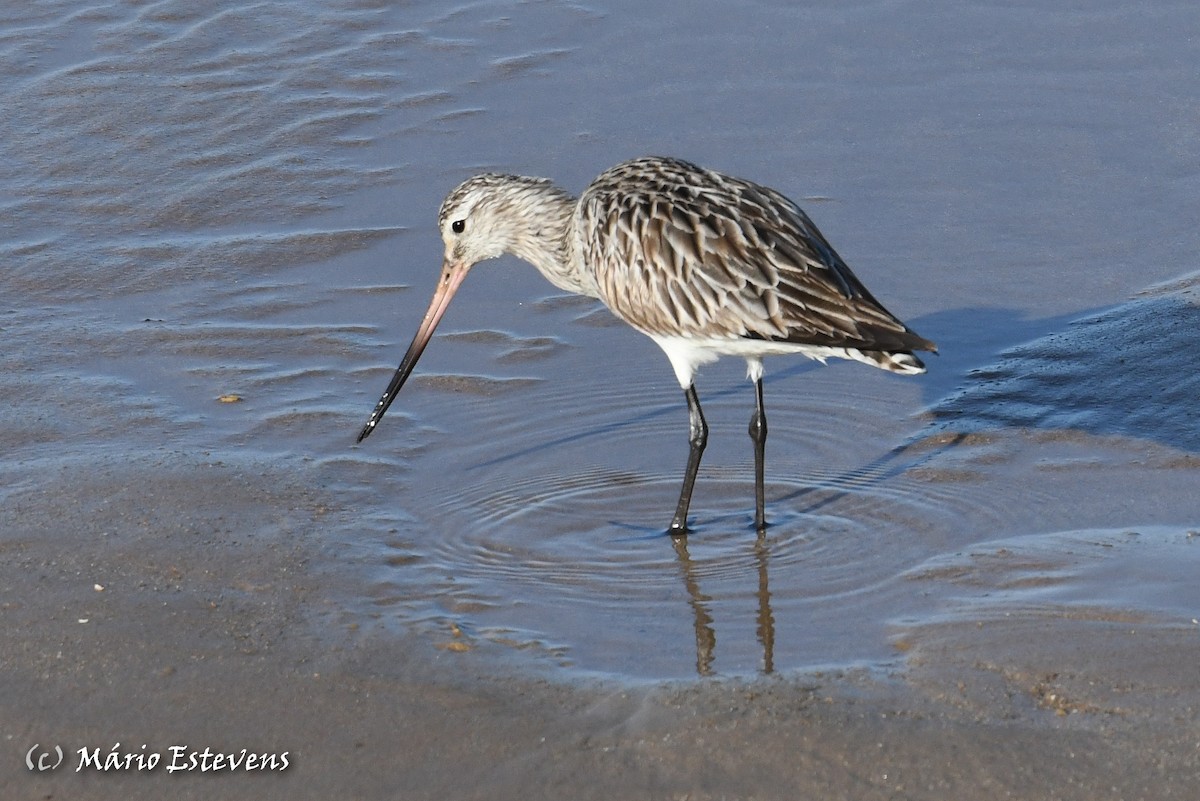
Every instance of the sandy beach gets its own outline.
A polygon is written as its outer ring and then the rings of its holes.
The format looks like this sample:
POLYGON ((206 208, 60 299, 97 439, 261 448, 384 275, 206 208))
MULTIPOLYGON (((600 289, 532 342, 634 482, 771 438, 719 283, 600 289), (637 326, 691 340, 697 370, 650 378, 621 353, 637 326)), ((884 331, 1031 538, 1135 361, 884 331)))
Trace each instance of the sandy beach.
POLYGON ((1194 724, 1198 701, 1195 673, 1197 634, 1158 630, 1135 621, 1016 620, 944 627, 911 648, 906 669, 897 675, 865 670, 676 682, 573 681, 522 671, 484 648, 450 649, 456 637, 399 636, 337 621, 335 598, 348 571, 328 568, 332 554, 317 547, 324 517, 345 512, 290 478, 230 465, 183 463, 143 472, 116 467, 100 476, 66 475, 76 490, 68 496, 31 493, 4 514, 6 579, 3 719, 8 753, 1 776, 9 798, 530 798, 964 798, 1159 799, 1192 797, 1200 767, 1194 724), (279 771, 175 770, 171 747, 288 755, 288 768, 279 771), (162 754, 155 770, 79 768, 80 750, 108 752, 162 754), (22 765, 25 748, 60 744, 67 754, 59 770, 33 775, 22 765), (62 540, 81 530, 97 531, 96 540, 64 549, 62 540), (222 519, 232 505, 248 535, 231 532, 222 519), (63 535, 47 534, 46 519, 61 521, 63 535))

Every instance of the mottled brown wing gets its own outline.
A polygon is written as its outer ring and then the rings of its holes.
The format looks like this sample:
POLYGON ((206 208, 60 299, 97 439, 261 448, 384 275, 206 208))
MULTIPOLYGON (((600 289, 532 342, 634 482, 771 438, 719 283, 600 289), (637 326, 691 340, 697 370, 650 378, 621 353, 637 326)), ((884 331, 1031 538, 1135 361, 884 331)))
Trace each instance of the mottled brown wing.
POLYGON ((601 296, 613 311, 639 329, 652 334, 728 338, 742 337, 816 345, 891 351, 934 349, 933 344, 913 333, 873 298, 804 212, 777 191, 676 160, 655 158, 628 162, 603 173, 585 192, 579 206, 582 255, 596 276, 601 296))

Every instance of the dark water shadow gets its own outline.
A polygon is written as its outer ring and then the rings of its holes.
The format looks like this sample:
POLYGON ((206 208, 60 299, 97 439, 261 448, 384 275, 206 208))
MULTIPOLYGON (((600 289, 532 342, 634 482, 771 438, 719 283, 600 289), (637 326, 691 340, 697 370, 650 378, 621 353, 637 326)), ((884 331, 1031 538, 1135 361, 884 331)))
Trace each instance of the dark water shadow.
POLYGON ((964 385, 929 405, 937 428, 962 432, 1002 429, 1069 430, 1096 436, 1121 436, 1150 441, 1188 452, 1200 452, 1200 349, 1197 345, 1200 311, 1191 281, 1169 294, 1137 298, 1114 307, 1081 315, 1050 333, 1006 350, 986 366, 971 370, 964 385))
POLYGON ((914 381, 920 386, 924 403, 928 406, 934 405, 969 381, 972 373, 983 365, 990 364, 1009 349, 1062 329, 1081 315, 1073 314, 1042 318, 1030 318, 1015 309, 1001 307, 965 307, 936 312, 909 321, 910 327, 939 344, 938 354, 920 354, 928 369, 926 374, 916 377, 894 377, 899 381, 914 381))
POLYGON ((955 433, 934 447, 929 447, 915 437, 866 464, 847 470, 827 479, 813 481, 786 494, 773 496, 772 503, 792 502, 811 497, 811 503, 796 511, 800 514, 814 514, 846 497, 899 476, 910 470, 934 462, 937 458, 961 444, 967 437, 967 433, 955 433))

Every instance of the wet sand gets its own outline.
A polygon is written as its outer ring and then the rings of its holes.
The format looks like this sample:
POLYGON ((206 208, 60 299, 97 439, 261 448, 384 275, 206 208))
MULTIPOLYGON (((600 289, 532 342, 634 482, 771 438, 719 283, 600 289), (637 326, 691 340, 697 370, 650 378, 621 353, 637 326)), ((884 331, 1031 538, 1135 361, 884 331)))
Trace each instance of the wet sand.
POLYGON ((921 8, 894 4, 603 4, 303 2, 246 6, 224 0, 94 5, 6 3, 0 21, 0 490, 0 796, 7 798, 1194 798, 1200 795, 1200 605, 1193 585, 1200 563, 1196 236, 1196 10, 1192 4, 921 8), (768 533, 755 537, 746 424, 753 400, 737 363, 706 369, 699 386, 712 432, 692 509, 696 532, 683 548, 663 536, 685 458, 686 411, 662 353, 590 301, 558 295, 531 269, 509 258, 473 272, 408 387, 370 442, 352 443, 424 309, 441 255, 433 220, 444 192, 471 173, 491 169, 550 176, 574 191, 617 160, 666 152, 774 185, 801 203, 874 293, 943 351, 917 381, 857 366, 768 363, 768 533), (170 747, 289 756, 287 770, 252 774, 167 773, 170 747), (80 748, 109 750, 165 756, 151 773, 74 771, 80 748), (24 767, 32 746, 65 748, 64 766, 42 775, 24 767))
POLYGON ((453 650, 454 634, 432 639, 337 623, 336 601, 349 572, 333 565, 341 548, 318 545, 327 519, 350 512, 302 482, 258 465, 214 465, 176 458, 147 470, 124 466, 63 472, 58 478, 66 491, 24 493, 3 511, 6 639, 0 712, 6 746, 0 777, 7 798, 492 798, 876 798, 1157 799, 1194 797, 1200 785, 1200 748, 1194 727, 1200 688, 1194 668, 1200 655, 1200 635, 1159 630, 1140 621, 1045 620, 1035 617, 947 625, 907 648, 908 667, 895 673, 855 670, 762 678, 640 683, 565 680, 514 669, 483 649, 453 650), (266 774, 167 772, 171 745, 288 754, 288 769, 266 774), (119 742, 123 751, 159 751, 165 760, 151 772, 76 770, 79 748, 109 750, 119 742), (32 776, 21 763, 33 743, 60 744, 68 753, 64 768, 32 776))

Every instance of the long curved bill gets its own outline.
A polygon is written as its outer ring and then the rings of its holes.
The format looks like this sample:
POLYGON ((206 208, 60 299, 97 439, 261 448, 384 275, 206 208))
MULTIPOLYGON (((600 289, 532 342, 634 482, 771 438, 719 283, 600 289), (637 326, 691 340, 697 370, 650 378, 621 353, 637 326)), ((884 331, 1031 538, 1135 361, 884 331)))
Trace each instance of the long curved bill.
POLYGON ((389 407, 411 373, 447 308, 451 299, 467 274, 470 264, 453 264, 448 262, 443 265, 441 277, 424 318, 398 368, 357 438, 358 443, 370 435, 389 407))

